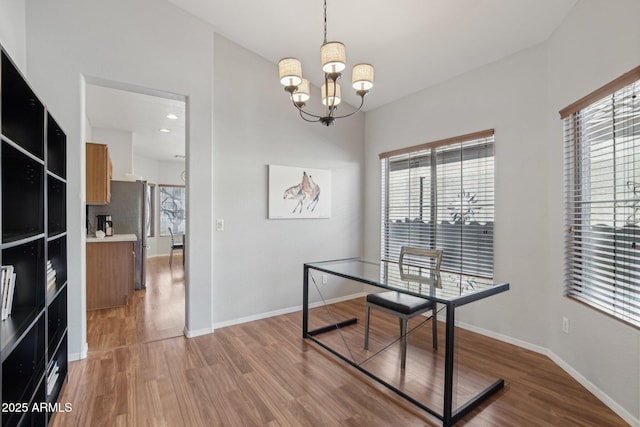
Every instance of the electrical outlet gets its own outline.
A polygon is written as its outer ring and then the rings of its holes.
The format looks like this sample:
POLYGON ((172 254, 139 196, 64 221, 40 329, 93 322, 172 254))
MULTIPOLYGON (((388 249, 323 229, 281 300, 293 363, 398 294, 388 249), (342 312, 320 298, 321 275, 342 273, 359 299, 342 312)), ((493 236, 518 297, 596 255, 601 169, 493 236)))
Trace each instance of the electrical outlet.
POLYGON ((567 317, 563 317, 562 320, 562 331, 567 334, 569 333, 569 320, 567 317))
POLYGON ((323 274, 322 277, 322 284, 327 284, 328 279, 326 274, 323 274))
POLYGON ((224 219, 217 219, 216 222, 216 231, 224 231, 224 219))

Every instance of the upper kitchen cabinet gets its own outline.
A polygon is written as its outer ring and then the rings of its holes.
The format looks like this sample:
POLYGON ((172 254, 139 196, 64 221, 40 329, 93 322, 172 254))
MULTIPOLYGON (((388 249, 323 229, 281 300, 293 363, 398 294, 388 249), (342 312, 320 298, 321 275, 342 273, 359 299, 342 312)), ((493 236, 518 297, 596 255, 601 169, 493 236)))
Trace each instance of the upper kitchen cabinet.
POLYGON ((91 205, 104 205, 110 203, 111 193, 112 166, 109 154, 108 146, 103 144, 86 143, 86 204, 91 205))

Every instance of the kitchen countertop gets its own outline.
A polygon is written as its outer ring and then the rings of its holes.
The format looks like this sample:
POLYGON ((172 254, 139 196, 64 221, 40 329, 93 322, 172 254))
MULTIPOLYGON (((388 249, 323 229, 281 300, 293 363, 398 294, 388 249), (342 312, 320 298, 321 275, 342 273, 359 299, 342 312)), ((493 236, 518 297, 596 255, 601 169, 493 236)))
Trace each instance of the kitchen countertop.
POLYGON ((133 241, 137 241, 137 236, 134 234, 115 234, 115 235, 102 238, 98 238, 94 236, 87 236, 86 241, 88 243, 101 243, 120 242, 133 241))

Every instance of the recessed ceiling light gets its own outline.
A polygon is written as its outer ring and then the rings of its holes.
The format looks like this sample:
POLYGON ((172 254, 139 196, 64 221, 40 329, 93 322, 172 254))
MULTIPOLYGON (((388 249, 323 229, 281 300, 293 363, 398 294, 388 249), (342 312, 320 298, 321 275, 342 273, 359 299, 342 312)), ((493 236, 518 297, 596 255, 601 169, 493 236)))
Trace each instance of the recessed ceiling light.
POLYGON ((158 130, 161 132, 166 133, 172 132, 169 129, 163 128, 158 130))
POLYGON ((178 118, 178 116, 172 113, 166 115, 166 118, 172 120, 177 120, 178 118))

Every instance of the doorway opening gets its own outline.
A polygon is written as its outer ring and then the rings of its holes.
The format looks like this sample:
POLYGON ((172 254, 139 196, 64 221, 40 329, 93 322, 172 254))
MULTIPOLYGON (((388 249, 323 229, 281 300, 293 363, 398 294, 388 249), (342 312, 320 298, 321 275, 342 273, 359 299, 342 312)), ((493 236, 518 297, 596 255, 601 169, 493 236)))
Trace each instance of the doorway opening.
MULTIPOLYGON (((112 167, 111 196, 112 202, 107 205, 87 205, 87 237, 95 235, 98 215, 109 215, 113 221, 113 236, 136 234, 134 262, 136 272, 135 289, 123 304, 86 310, 87 339, 89 352, 182 336, 185 324, 185 299, 184 248, 178 247, 185 241, 187 215, 186 208, 187 179, 186 151, 188 142, 186 138, 186 96, 86 77, 85 92, 86 142, 107 145, 112 167), (140 194, 141 211, 134 210, 133 206, 138 205, 137 196, 134 202, 123 195, 128 188, 143 188, 140 194)), ((109 236, 100 241, 87 244, 96 245, 110 244, 109 236)), ((92 284, 87 271, 87 293, 92 284)))

